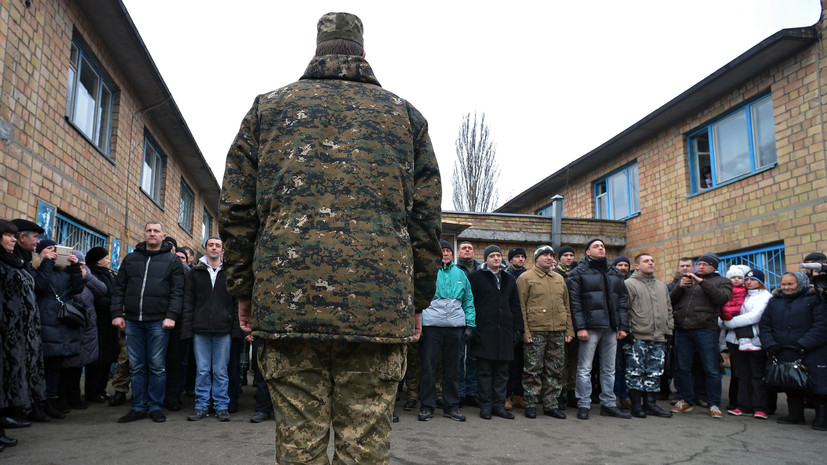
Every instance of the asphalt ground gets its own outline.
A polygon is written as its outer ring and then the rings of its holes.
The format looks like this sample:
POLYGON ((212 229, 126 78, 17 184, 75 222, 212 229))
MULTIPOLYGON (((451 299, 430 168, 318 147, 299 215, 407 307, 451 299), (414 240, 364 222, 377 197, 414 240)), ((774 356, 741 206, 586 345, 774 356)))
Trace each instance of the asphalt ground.
MULTIPOLYGON (((566 410, 569 419, 559 420, 541 415, 533 420, 525 418, 521 409, 514 409, 515 420, 479 418, 477 408, 464 407, 467 422, 456 422, 442 416, 440 411, 428 422, 417 422, 416 411, 404 412, 401 400, 396 407, 401 420, 392 427, 392 464, 724 464, 824 464, 827 453, 827 432, 812 430, 809 425, 778 425, 775 415, 766 420, 725 415, 723 421, 710 418, 707 410, 696 406, 693 412, 678 414, 669 419, 653 418, 625 420, 599 416, 599 406, 594 405, 588 421, 575 419, 573 409, 566 410)), ((274 458, 275 422, 249 423, 254 410, 253 388, 245 385, 240 402, 240 411, 226 424, 211 418, 189 423, 186 418, 193 406, 193 399, 186 396, 182 411, 166 412, 166 423, 154 423, 148 419, 120 425, 116 420, 129 410, 128 403, 117 408, 93 403, 87 410, 73 410, 66 419, 36 424, 29 428, 7 430, 7 435, 20 440, 19 444, 0 453, 0 462, 14 464, 106 464, 110 465, 125 464, 273 464, 274 458)), ((785 398, 780 394, 778 414, 786 414, 785 398)), ((807 422, 812 423, 813 411, 806 410, 807 422)), ((667 408, 668 402, 660 401, 659 405, 667 408)))

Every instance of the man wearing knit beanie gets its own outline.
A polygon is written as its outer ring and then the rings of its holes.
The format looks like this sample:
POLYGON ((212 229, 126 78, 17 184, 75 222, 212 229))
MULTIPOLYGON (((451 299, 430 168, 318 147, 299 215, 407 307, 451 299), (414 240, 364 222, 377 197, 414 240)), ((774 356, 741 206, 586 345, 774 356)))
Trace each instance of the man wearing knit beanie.
POLYGON ((619 270, 626 280, 630 275, 631 263, 627 257, 621 255, 617 257, 613 260, 612 265, 619 270))
POLYGON ((698 258, 696 265, 697 271, 685 273, 678 284, 670 293, 673 309, 675 328, 675 346, 677 365, 674 378, 680 400, 670 410, 675 413, 688 412, 692 410, 695 402, 694 381, 692 373, 692 366, 696 353, 700 360, 706 380, 706 392, 710 416, 714 419, 722 419, 720 407, 722 390, 721 375, 718 362, 719 344, 718 337, 719 333, 718 322, 719 310, 732 296, 733 289, 731 281, 717 273, 717 267, 721 259, 714 253, 705 253, 698 258))
POLYGON ((509 361, 513 359, 514 345, 523 332, 523 323, 516 283, 512 276, 501 271, 502 255, 499 247, 492 245, 485 249, 485 266, 469 274, 476 316, 476 327, 470 352, 477 358, 478 378, 478 396, 480 408, 480 418, 491 419, 492 415, 507 419, 514 419, 513 415, 505 409, 505 400, 507 389, 509 361))
MULTIPOLYGON (((803 263, 818 263, 825 264, 825 267, 827 267, 827 257, 825 254, 818 252, 812 252, 805 256, 803 263)), ((811 279, 815 276, 825 273, 824 271, 817 271, 809 268, 805 268, 801 270, 806 273, 809 279, 811 279)))
MULTIPOLYGON (((565 409, 566 406, 575 407, 577 403, 575 393, 577 364, 579 343, 578 338, 574 338, 569 342, 565 342, 565 358, 563 375, 565 384, 563 393, 560 398, 558 403, 561 409, 565 409)), ((559 250, 557 255, 558 259, 558 264, 553 270, 566 279, 574 263, 576 266, 574 249, 568 245, 563 245, 559 250)))
MULTIPOLYGON (((523 358, 522 342, 518 341, 515 345, 514 352, 514 358, 509 366, 509 378, 507 388, 505 406, 506 410, 510 410, 514 407, 519 408, 524 408, 523 396, 524 392, 522 384, 522 375, 524 363, 523 358)), ((513 247, 508 254, 508 265, 506 272, 512 276, 516 280, 528 270, 525 268, 526 256, 526 252, 524 248, 520 247, 513 247)))

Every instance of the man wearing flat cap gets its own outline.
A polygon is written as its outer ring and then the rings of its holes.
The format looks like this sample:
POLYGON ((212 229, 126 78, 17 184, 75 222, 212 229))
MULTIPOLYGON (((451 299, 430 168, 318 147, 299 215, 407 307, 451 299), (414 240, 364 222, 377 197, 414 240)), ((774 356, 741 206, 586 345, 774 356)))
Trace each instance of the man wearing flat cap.
POLYGON ((673 309, 675 333, 674 340, 677 363, 674 379, 680 400, 670 410, 675 413, 688 412, 692 410, 695 402, 694 381, 692 371, 692 366, 695 355, 699 357, 706 380, 706 392, 710 416, 715 419, 722 419, 720 407, 722 386, 718 359, 719 349, 719 338, 718 318, 719 310, 731 297, 733 290, 732 281, 719 275, 717 269, 720 259, 716 254, 706 253, 699 257, 696 264, 696 272, 685 272, 679 283, 670 293, 673 309))
POLYGON ((299 81, 257 97, 229 150, 219 209, 219 231, 224 244, 228 291, 238 297, 240 326, 261 341, 257 358, 272 395, 276 424, 276 463, 326 463, 331 424, 334 432, 334 463, 389 463, 391 418, 397 383, 405 372, 406 344, 417 339, 415 315, 427 307, 435 293, 436 274, 440 263, 441 185, 438 165, 430 142, 427 121, 410 103, 382 88, 364 57, 362 21, 350 13, 327 13, 318 21, 316 53, 299 81))
MULTIPOLYGON (((31 221, 23 219, 15 219, 11 222, 18 228, 17 239, 13 252, 25 262, 27 271, 31 274, 32 270, 31 264, 36 247, 40 240, 39 235, 44 233, 45 231, 41 226, 31 221)), ((48 250, 42 253, 48 253, 48 250)))

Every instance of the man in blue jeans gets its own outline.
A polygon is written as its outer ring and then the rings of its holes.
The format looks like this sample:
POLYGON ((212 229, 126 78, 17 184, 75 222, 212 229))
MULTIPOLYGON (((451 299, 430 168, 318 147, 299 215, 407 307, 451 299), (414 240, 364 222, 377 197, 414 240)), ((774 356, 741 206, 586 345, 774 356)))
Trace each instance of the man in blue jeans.
POLYGON ((677 361, 677 367, 674 377, 679 399, 671 411, 677 413, 692 411, 695 399, 694 384, 692 373, 692 365, 696 351, 700 359, 706 380, 706 392, 710 416, 716 419, 722 419, 720 407, 722 386, 718 357, 719 349, 718 310, 732 297, 732 281, 717 274, 717 268, 720 258, 711 252, 699 257, 696 264, 696 273, 684 272, 679 283, 670 293, 673 310, 675 333, 674 342, 677 361))
POLYGON ((144 236, 145 241, 137 244, 135 250, 124 258, 114 285, 111 306, 112 324, 126 332, 126 347, 128 352, 130 368, 130 379, 133 393, 131 410, 117 422, 126 423, 150 416, 155 423, 167 420, 161 411, 164 401, 166 380, 165 359, 169 335, 181 313, 184 282, 184 270, 178 257, 171 252, 171 244, 163 240, 166 236, 160 223, 153 221, 145 225, 144 236))

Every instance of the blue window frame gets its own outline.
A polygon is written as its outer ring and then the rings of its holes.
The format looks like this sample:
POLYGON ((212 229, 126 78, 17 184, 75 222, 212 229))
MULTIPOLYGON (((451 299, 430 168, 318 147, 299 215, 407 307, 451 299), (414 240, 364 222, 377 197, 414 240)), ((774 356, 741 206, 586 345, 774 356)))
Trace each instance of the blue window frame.
POLYGON ((695 193, 733 181, 773 166, 777 161, 773 102, 770 94, 757 100, 753 101, 689 134, 688 140, 691 180, 691 192, 695 193))
POLYGON ((165 161, 165 157, 147 133, 144 137, 144 147, 143 164, 141 180, 141 188, 154 202, 160 206, 162 205, 163 182, 163 177, 165 161))
POLYGON ((718 267, 719 273, 724 277, 731 265, 744 265, 762 270, 765 275, 765 286, 770 290, 777 288, 780 284, 781 275, 786 271, 784 250, 785 250, 783 243, 729 253, 719 254, 721 260, 718 267))
POLYGON ((186 232, 191 234, 194 199, 194 194, 182 177, 181 181, 179 203, 179 208, 178 223, 186 232))
POLYGON ((636 162, 597 180, 594 184, 595 205, 596 219, 602 219, 623 220, 639 214, 640 210, 639 181, 637 162, 636 162))
POLYGON ((111 134, 114 90, 108 83, 90 55, 86 53, 78 41, 73 40, 71 44, 70 63, 67 80, 68 87, 66 109, 66 115, 70 123, 74 126, 106 156, 110 155, 110 138, 111 134))
POLYGON ((84 252, 84 253, 94 247, 107 247, 107 238, 91 229, 64 216, 59 213, 55 215, 56 221, 55 229, 56 233, 54 240, 59 244, 65 246, 84 252))
MULTIPOLYGON (((535 214, 539 216, 543 216, 552 218, 554 217, 555 203, 553 202, 549 204, 537 210, 536 210, 535 214)), ((559 202, 563 202, 562 198, 559 202)))

